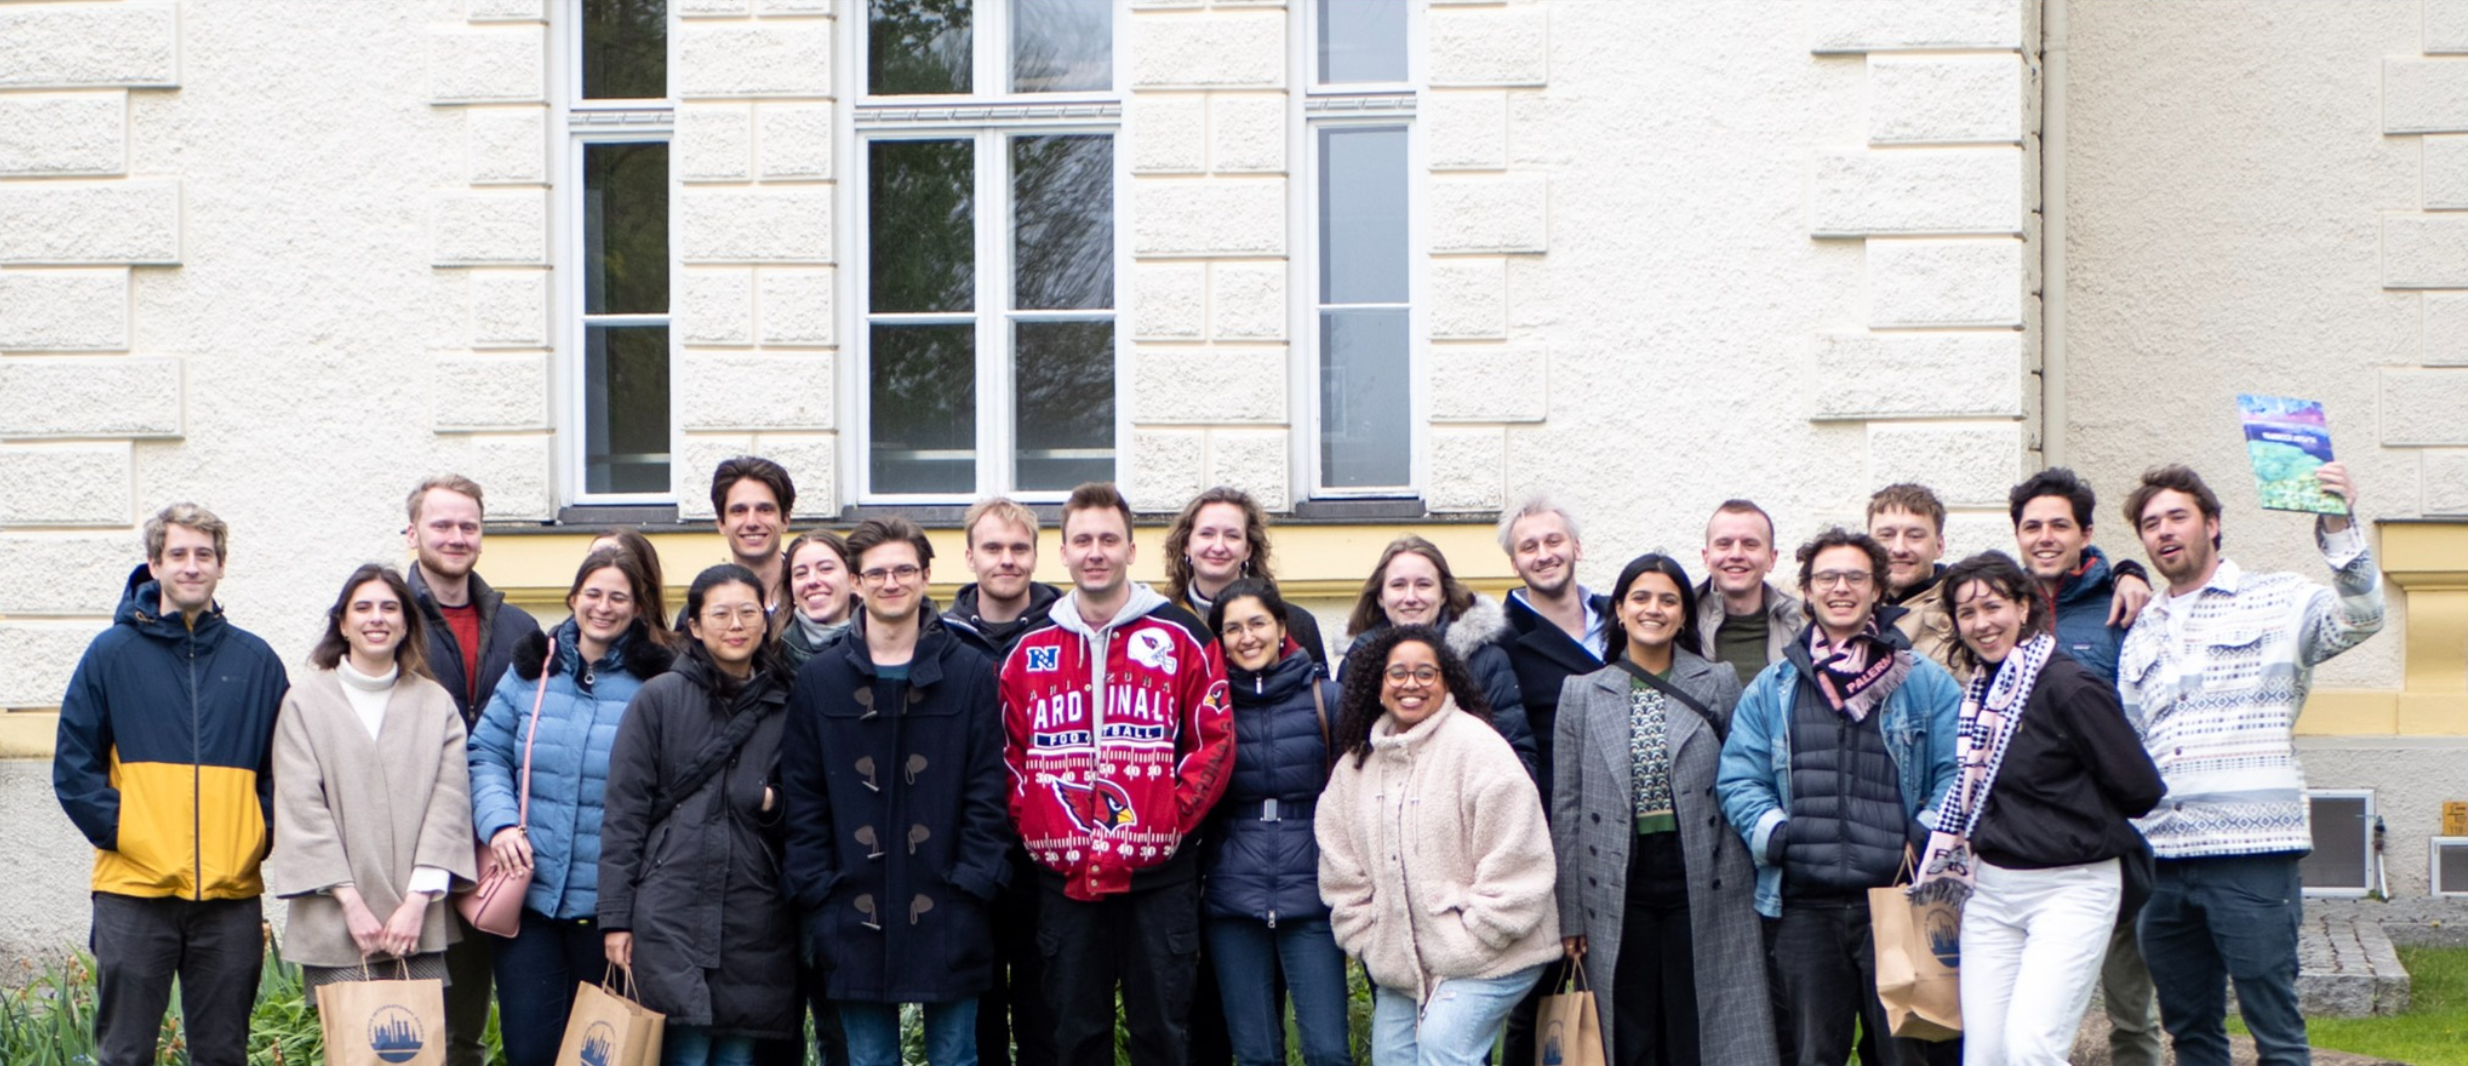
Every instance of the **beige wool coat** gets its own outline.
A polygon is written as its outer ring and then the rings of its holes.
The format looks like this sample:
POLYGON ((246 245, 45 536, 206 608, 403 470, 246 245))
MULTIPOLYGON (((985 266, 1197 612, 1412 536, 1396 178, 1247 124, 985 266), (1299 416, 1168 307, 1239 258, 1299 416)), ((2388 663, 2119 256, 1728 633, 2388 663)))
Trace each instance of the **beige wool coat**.
MULTIPOLYGON (((335 670, 312 670, 290 689, 281 710, 274 743, 276 838, 263 868, 269 892, 290 902, 281 955, 294 964, 330 967, 358 965, 362 957, 348 931, 341 904, 323 890, 350 882, 381 923, 399 906, 417 864, 446 869, 459 889, 474 881, 474 845, 464 724, 448 691, 426 678, 402 676, 393 687, 378 735, 373 739, 349 702, 335 670)), ((440 951, 456 936, 442 897, 427 909, 416 954, 440 951)))
POLYGON ((1516 753, 1495 729, 1460 710, 1451 698, 1418 727, 1398 735, 1388 715, 1373 726, 1370 756, 1358 766, 1353 755, 1342 756, 1317 806, 1314 829, 1321 851, 1319 881, 1337 942, 1347 954, 1362 959, 1374 983, 1427 1000, 1441 979, 1502 977, 1561 957, 1553 854, 1540 800, 1516 753))

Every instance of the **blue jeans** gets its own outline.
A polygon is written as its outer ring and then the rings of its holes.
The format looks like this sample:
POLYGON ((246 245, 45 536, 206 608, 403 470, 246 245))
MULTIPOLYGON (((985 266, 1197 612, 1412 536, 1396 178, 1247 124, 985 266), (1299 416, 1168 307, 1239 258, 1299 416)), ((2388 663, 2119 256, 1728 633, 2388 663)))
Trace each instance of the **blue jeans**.
MULTIPOLYGON (((845 1033, 851 1066, 902 1066, 900 1004, 840 1001, 836 1004, 845 1033)), ((947 1003, 922 1004, 926 1058, 930 1066, 977 1066, 976 1025, 978 1002, 975 997, 947 1003)))
POLYGON ((1259 920, 1209 918, 1203 926, 1207 956, 1216 976, 1235 1060, 1241 1066, 1282 1066, 1287 1061, 1281 1010, 1277 992, 1280 969, 1291 995, 1306 1066, 1350 1066, 1345 961, 1327 919, 1287 921, 1272 929, 1259 920))
POLYGON ((755 1039, 745 1036, 713 1036, 707 1026, 668 1025, 664 1030, 661 1066, 753 1066, 755 1039))
POLYGON ((491 960, 497 989, 503 1047, 507 1066, 554 1066, 578 983, 602 981, 608 969, 601 936, 593 920, 554 920, 525 907, 516 937, 494 942, 491 960))
POLYGON ((1484 1066, 1508 1012, 1529 992, 1548 964, 1540 964, 1502 977, 1482 979, 1445 979, 1433 991, 1429 1002, 1418 1007, 1413 994, 1381 986, 1374 988, 1371 1055, 1373 1066, 1484 1066))
POLYGON ((2181 1066, 2229 1066, 2229 1045, 2225 1031, 2225 984, 2234 981, 2243 1021, 2255 1039, 2261 1066, 2304 1066, 2311 1061, 2296 992, 2301 899, 2298 854, 2273 854, 2158 861, 2154 890, 2139 919, 2139 940, 2158 996, 2163 1022, 2181 1066))

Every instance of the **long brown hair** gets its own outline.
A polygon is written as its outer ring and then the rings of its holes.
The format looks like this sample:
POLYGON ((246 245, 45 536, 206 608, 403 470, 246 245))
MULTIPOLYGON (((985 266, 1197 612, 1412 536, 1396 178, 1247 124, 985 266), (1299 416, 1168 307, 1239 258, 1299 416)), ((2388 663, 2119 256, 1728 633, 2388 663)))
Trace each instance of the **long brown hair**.
POLYGON ((1433 565, 1438 574, 1446 617, 1452 620, 1462 615, 1473 606, 1474 598, 1472 590, 1457 580, 1439 548, 1431 542, 1417 535, 1407 534, 1397 538, 1387 545, 1363 585, 1357 603, 1348 618, 1348 633, 1358 636, 1386 624, 1387 618, 1379 599, 1388 566, 1398 555, 1409 553, 1423 557, 1433 565))
POLYGON ((1198 513, 1205 507, 1214 504, 1231 504, 1242 512, 1244 523, 1244 537, 1250 553, 1239 576, 1258 576, 1273 582, 1270 542, 1265 513, 1251 495, 1237 488, 1218 486, 1204 491, 1185 505, 1169 529, 1164 541, 1166 579, 1162 591, 1169 601, 1184 605, 1196 574, 1187 554, 1198 513))
MULTIPOLYGON (((665 584, 662 566, 657 550, 645 534, 632 527, 610 527, 595 535, 594 540, 613 539, 625 551, 633 555, 644 571, 651 591, 648 597, 637 596, 644 604, 642 611, 649 617, 652 628, 666 628, 669 617, 665 607, 665 584)), ((579 591, 579 578, 575 587, 579 591)))
POLYGON ((674 650, 684 638, 668 625, 668 620, 658 612, 661 608, 659 586, 653 582, 643 562, 631 551, 620 548, 604 548, 588 554, 578 568, 566 600, 569 610, 590 576, 603 569, 615 568, 627 579, 629 590, 637 605, 637 621, 656 645, 674 650))
POLYGON ((405 578, 391 567, 369 562, 355 569, 345 583, 327 614, 326 630, 310 654, 312 664, 323 670, 335 670, 349 652, 349 643, 342 631, 343 620, 356 589, 371 581, 382 582, 397 598, 402 610, 404 632, 393 653, 401 675, 435 679, 426 654, 425 622, 405 578))

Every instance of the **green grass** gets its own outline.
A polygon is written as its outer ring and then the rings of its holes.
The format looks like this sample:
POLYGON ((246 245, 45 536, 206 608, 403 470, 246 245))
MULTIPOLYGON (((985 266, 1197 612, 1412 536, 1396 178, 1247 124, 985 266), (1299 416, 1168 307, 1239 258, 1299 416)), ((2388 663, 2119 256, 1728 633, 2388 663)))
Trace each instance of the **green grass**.
MULTIPOLYGON (((2468 947, 2398 948, 2397 953, 2411 977, 2411 1007, 2401 1015, 2364 1018, 2307 1018, 2308 1038, 2312 1046, 2421 1066, 2468 1066, 2468 947)), ((2230 1018, 2231 1032, 2246 1033, 2240 1019, 2230 1018)))

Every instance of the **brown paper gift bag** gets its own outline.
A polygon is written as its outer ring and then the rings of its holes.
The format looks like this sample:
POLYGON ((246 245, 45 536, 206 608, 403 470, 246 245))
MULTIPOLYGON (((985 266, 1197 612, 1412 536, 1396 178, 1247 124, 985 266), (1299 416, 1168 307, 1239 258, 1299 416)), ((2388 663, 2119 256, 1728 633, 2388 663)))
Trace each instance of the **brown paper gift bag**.
POLYGON ((1594 996, 1586 982, 1581 964, 1576 959, 1566 962, 1566 972, 1555 993, 1544 997, 1536 1013, 1536 1066, 1606 1066, 1605 1048, 1594 996))
POLYGON ((612 966, 600 985, 579 984, 556 1063, 560 1066, 658 1066, 662 1056, 665 1016, 636 1002, 631 973, 612 966), (622 973, 623 988, 618 985, 622 973))
POLYGON ((401 979, 367 979, 337 982, 315 989, 326 1061, 331 1066, 441 1066, 444 1062, 445 1032, 442 982, 434 979, 412 980, 404 966, 401 979))
POLYGON ((1912 899, 1905 886, 1868 889, 1874 948, 1876 988, 1894 1036, 1935 1041, 1950 1040, 1960 1035, 1962 1025, 1959 997, 1960 906, 1946 901, 1912 899))

